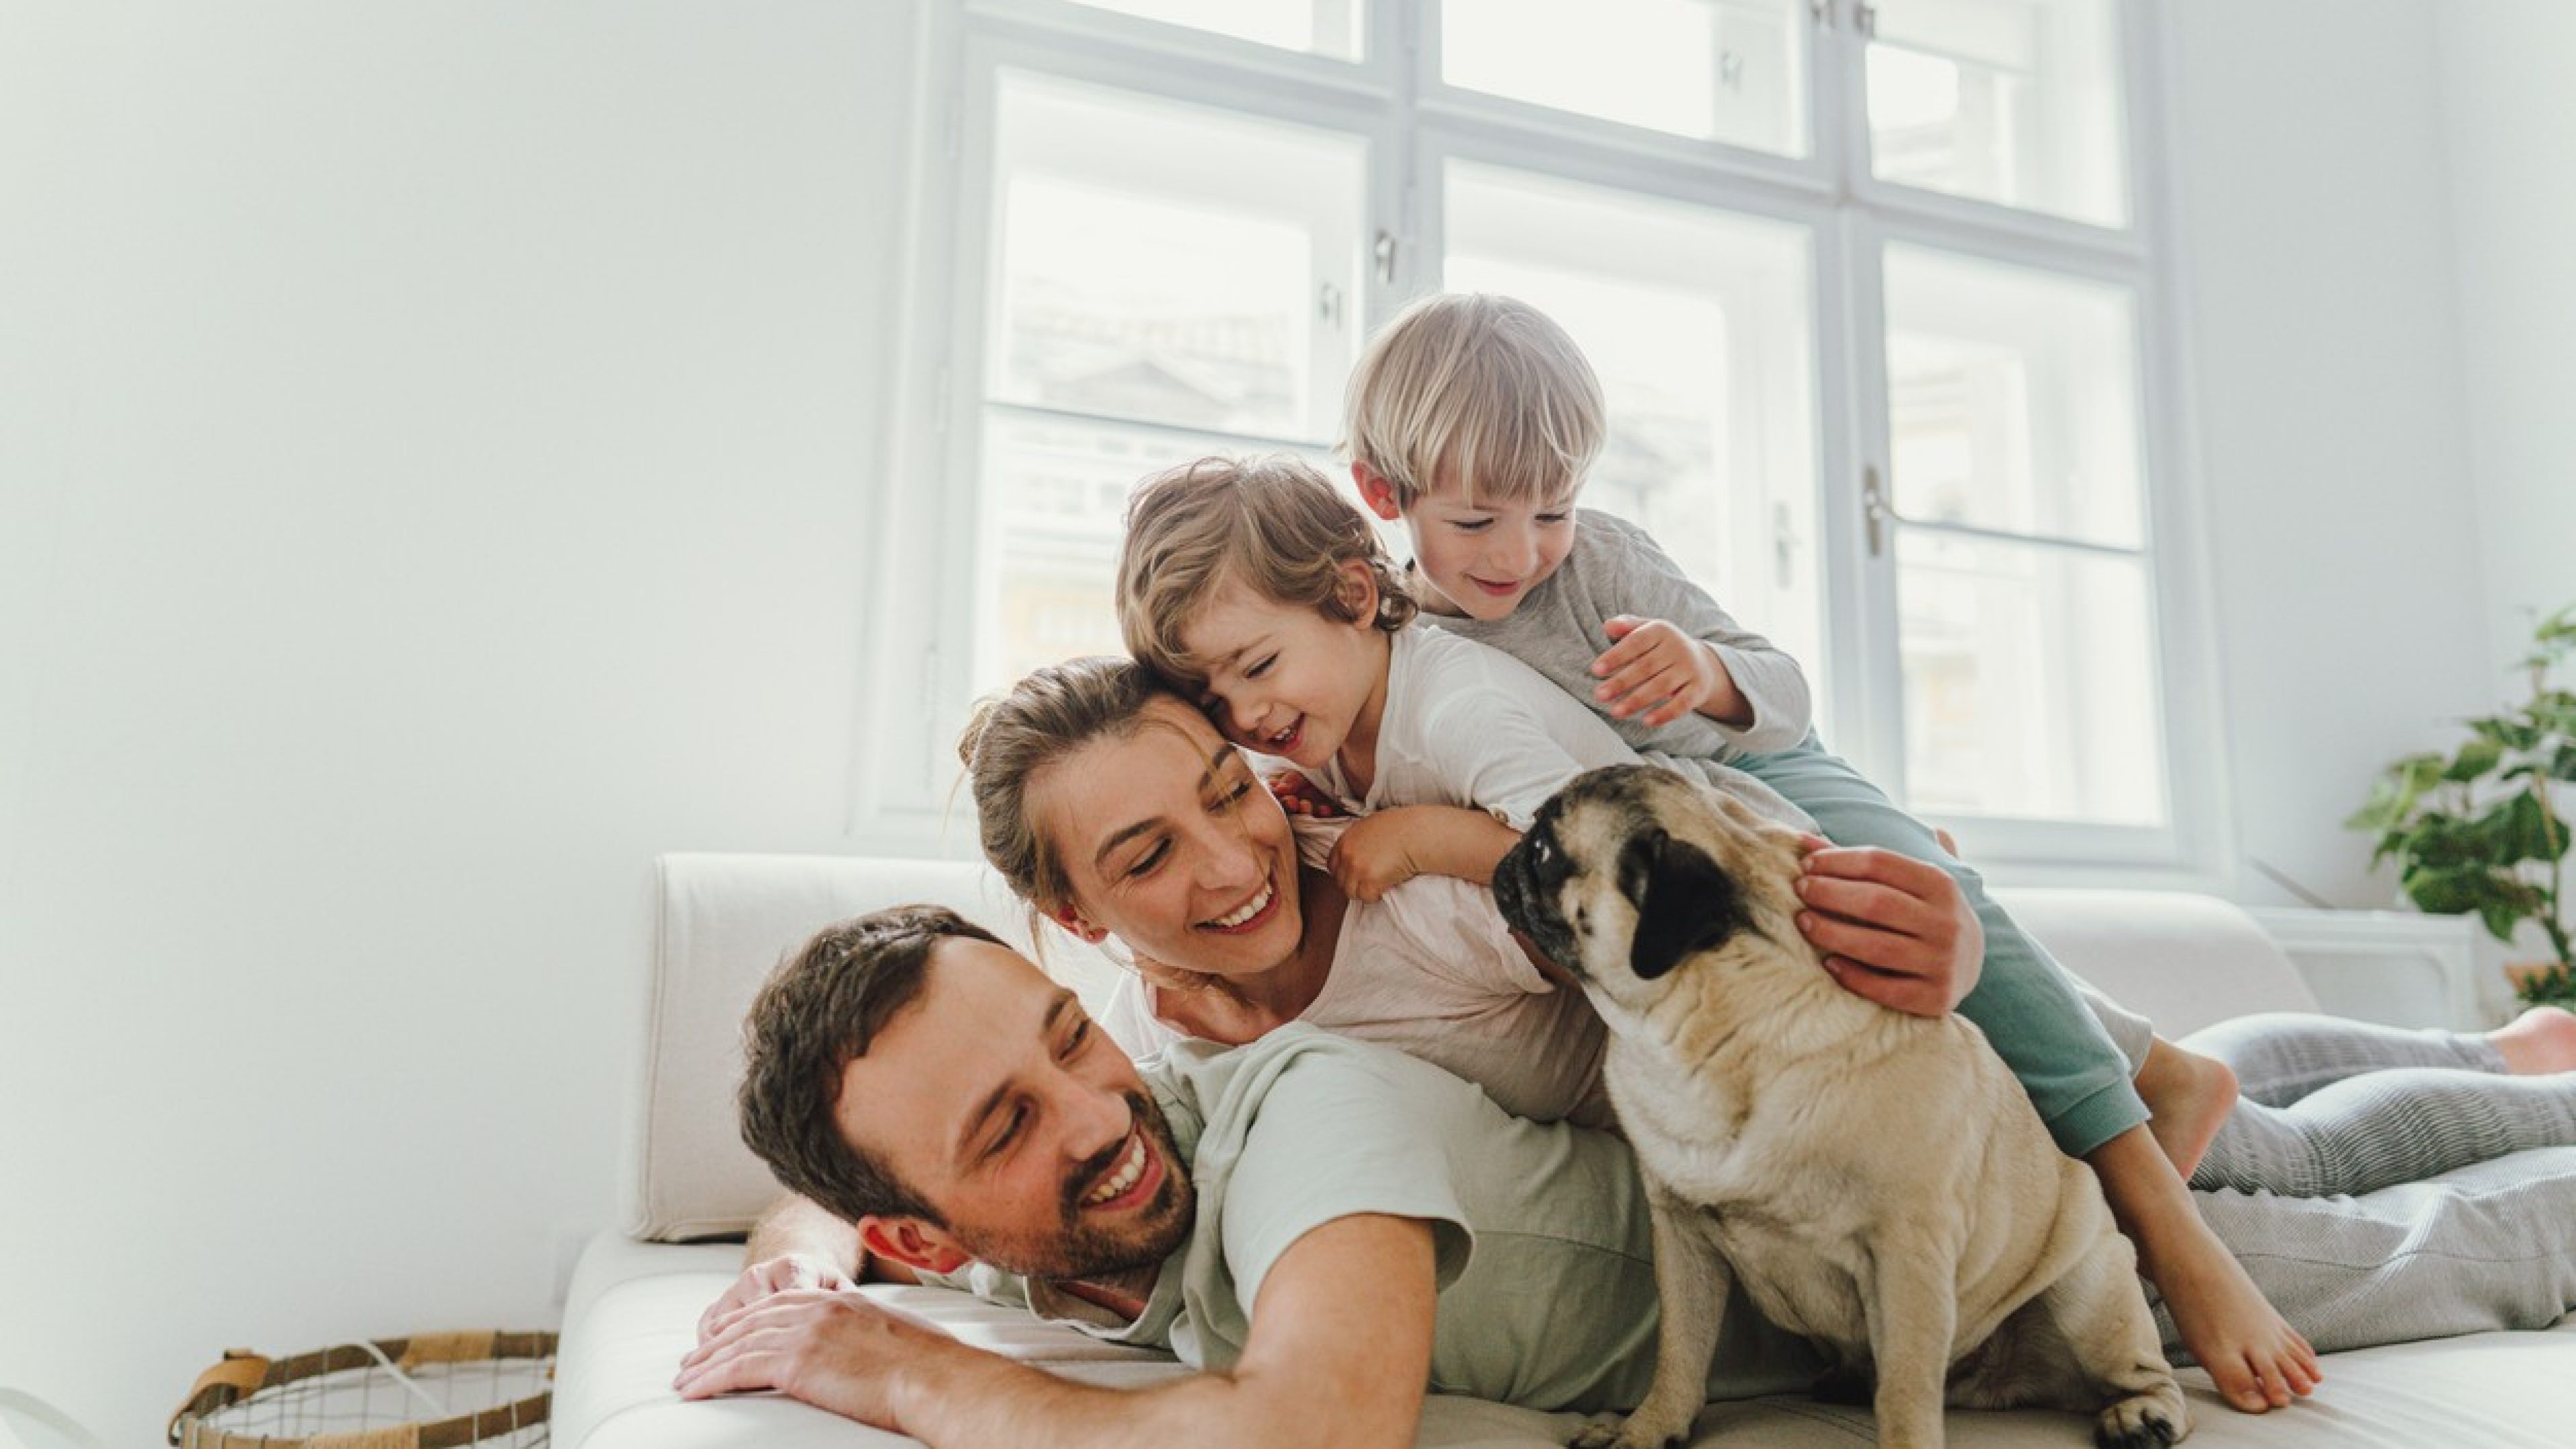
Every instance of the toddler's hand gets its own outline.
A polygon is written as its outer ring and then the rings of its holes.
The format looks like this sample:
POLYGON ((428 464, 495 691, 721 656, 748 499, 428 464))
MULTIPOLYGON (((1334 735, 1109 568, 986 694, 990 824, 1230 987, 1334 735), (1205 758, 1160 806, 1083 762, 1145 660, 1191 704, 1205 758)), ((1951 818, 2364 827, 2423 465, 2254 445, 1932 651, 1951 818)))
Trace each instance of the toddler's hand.
POLYGON ((1422 871, 1414 859, 1404 822, 1405 811, 1397 810, 1365 816, 1355 820, 1334 845, 1326 866, 1345 894, 1355 901, 1373 902, 1422 871))
POLYGON ((1344 814, 1338 802, 1296 770, 1282 770, 1268 777, 1265 782, 1284 810, 1289 813, 1314 818, 1335 818, 1344 814))
POLYGON ((1735 713, 1730 701, 1740 702, 1734 683, 1713 650, 1667 621, 1621 615, 1606 621, 1605 630, 1615 643, 1592 662, 1591 672, 1604 681, 1595 689, 1595 700, 1609 707, 1612 718, 1624 719, 1645 710, 1644 724, 1659 728, 1716 703, 1735 713))

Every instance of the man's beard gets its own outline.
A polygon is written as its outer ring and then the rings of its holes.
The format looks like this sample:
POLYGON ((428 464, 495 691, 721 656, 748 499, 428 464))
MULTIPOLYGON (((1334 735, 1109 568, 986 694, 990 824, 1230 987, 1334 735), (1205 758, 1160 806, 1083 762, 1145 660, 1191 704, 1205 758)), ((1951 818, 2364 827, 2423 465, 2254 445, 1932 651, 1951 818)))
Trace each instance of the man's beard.
POLYGON ((974 1244, 974 1255, 984 1263, 1029 1277, 1057 1280, 1098 1279, 1158 1266, 1187 1240, 1195 1216, 1195 1191, 1159 1105, 1143 1092, 1125 1093, 1125 1098, 1151 1152, 1161 1161, 1164 1176, 1150 1201, 1114 1226, 1089 1220, 1080 1202, 1127 1150, 1128 1140, 1122 1138, 1068 1176, 1060 1203, 1061 1228, 1038 1241, 1007 1234, 974 1244))

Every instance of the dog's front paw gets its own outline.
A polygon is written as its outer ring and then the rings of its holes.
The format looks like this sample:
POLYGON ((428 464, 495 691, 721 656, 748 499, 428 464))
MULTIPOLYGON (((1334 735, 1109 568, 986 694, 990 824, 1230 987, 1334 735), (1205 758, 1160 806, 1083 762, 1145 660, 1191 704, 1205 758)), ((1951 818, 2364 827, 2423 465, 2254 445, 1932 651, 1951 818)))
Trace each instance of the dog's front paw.
POLYGON ((1624 1422, 1600 1422, 1586 1425, 1569 1440, 1570 1449, 1677 1449, 1683 1443, 1688 1424, 1661 1434, 1654 1433, 1654 1426, 1645 1422, 1645 1414, 1630 1415, 1624 1422))
POLYGON ((2096 1421, 2094 1440, 2099 1449, 2163 1449, 2182 1440, 2189 1432, 2189 1419, 2178 1390, 2167 1393, 2142 1394, 2116 1403, 2103 1410, 2096 1421))

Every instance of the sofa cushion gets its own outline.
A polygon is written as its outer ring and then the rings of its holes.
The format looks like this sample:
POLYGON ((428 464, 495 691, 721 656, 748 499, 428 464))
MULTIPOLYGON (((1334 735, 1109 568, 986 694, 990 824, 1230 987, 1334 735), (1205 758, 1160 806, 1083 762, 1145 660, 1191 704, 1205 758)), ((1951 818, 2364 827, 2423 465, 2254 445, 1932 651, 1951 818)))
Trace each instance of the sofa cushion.
MULTIPOLYGON (((558 1449, 871 1449, 916 1443, 774 1395, 682 1404, 669 1387, 679 1360, 693 1342, 696 1318, 731 1282, 739 1267, 739 1246, 640 1244, 610 1232, 593 1240, 576 1275, 565 1319, 552 1438, 558 1449)), ((2276 1449, 2331 1443, 2339 1449, 2466 1449, 2556 1449, 2576 1417, 2576 1320, 2544 1332, 2490 1333, 2332 1354, 2325 1359, 2326 1386, 2314 1400, 2259 1418, 2227 1410, 2197 1368, 2180 1371, 2195 1421, 2190 1449, 2276 1449)), ((1162 1354, 1109 1344, 946 1289, 881 1286, 861 1290, 939 1323, 964 1340, 1074 1378, 1118 1387, 1141 1387, 1185 1372, 1162 1354)), ((1696 1421, 1692 1449, 1864 1446, 1875 1439, 1868 1411, 1788 1396, 1710 1405, 1696 1421)), ((1427 1402, 1415 1449, 1557 1449, 1582 1419, 1454 1396, 1432 1395, 1427 1402)), ((1949 1442, 1957 1449, 2075 1449, 2090 1442, 2089 1422, 2068 1412, 1949 1412, 1949 1442)))

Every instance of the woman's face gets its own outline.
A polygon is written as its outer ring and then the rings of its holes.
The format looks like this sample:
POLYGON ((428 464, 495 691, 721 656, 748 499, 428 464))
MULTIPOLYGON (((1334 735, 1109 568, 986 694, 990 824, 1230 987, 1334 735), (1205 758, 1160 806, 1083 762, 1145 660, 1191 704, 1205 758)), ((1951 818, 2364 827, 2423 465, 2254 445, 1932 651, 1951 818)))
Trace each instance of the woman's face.
POLYGON ((1139 954, 1172 967, 1238 978, 1272 970, 1294 958, 1303 932, 1296 850, 1284 813, 1241 756, 1200 713, 1173 696, 1149 702, 1140 727, 1124 737, 1099 737, 1041 770, 1028 784, 1028 809, 1065 870, 1074 898, 1055 915, 1074 930, 1112 932, 1139 954))

